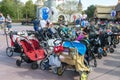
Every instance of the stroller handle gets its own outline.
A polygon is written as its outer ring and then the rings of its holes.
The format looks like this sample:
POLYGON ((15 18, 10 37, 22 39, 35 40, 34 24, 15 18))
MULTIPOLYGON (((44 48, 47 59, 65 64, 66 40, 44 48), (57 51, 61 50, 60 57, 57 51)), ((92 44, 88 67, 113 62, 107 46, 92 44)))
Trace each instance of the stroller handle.
POLYGON ((57 45, 57 43, 55 42, 60 41, 62 41, 58 44, 60 44, 64 41, 63 40, 59 38, 54 41, 53 42, 54 45, 57 45))

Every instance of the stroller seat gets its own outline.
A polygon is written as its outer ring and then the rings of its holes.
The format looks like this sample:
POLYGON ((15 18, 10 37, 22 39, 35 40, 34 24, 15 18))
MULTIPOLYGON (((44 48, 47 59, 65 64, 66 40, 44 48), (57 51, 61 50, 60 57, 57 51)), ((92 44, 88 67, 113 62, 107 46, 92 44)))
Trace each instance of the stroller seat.
POLYGON ((32 46, 36 49, 34 50, 42 49, 42 47, 40 46, 38 41, 34 39, 29 39, 29 41, 34 45, 32 46))
POLYGON ((44 49, 39 45, 39 41, 37 39, 33 38, 28 40, 32 43, 36 53, 37 53, 42 56, 39 56, 39 58, 43 59, 45 55, 44 54, 44 49), (42 55, 43 53, 43 57, 42 55))
POLYGON ((34 49, 37 47, 34 48, 33 42, 32 44, 29 40, 23 39, 19 41, 22 47, 25 54, 30 60, 35 61, 43 59, 45 57, 44 52, 44 50, 40 48, 38 49, 34 49))

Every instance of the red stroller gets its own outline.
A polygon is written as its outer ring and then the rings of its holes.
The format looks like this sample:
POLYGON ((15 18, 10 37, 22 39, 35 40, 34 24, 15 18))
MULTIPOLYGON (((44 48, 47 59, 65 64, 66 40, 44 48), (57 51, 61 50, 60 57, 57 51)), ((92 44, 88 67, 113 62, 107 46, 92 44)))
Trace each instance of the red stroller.
POLYGON ((39 42, 35 39, 28 39, 23 37, 21 38, 17 38, 17 42, 20 44, 23 49, 23 51, 20 56, 21 58, 22 59, 18 59, 16 62, 16 65, 19 66, 21 66, 21 63, 25 62, 30 63, 32 63, 31 68, 33 69, 37 69, 38 67, 38 63, 36 63, 40 60, 44 59, 45 57, 45 52, 43 48, 39 46, 39 42))
POLYGON ((17 32, 11 32, 9 33, 10 41, 10 45, 9 47, 8 36, 6 35, 7 46, 6 51, 6 55, 10 57, 12 57, 14 52, 21 53, 22 51, 22 49, 18 43, 17 44, 16 38, 20 37, 21 36, 17 35, 17 32))
POLYGON ((7 43, 6 54, 8 57, 12 57, 13 55, 13 53, 22 53, 23 51, 22 47, 20 46, 16 40, 18 38, 22 36, 25 36, 25 34, 21 32, 12 31, 8 34, 6 34, 6 41, 7 43), (8 35, 10 39, 10 40, 9 42, 8 35), (10 44, 9 45, 9 43, 10 43, 10 44))

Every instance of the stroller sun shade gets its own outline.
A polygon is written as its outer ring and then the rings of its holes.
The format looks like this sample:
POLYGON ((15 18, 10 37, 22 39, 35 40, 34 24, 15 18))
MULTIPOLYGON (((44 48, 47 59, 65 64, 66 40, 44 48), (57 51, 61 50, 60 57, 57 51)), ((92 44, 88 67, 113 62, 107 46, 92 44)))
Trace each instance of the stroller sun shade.
POLYGON ((63 44, 64 47, 75 48, 77 48, 78 52, 80 55, 84 55, 86 52, 86 46, 83 44, 79 42, 75 42, 65 41, 63 44))

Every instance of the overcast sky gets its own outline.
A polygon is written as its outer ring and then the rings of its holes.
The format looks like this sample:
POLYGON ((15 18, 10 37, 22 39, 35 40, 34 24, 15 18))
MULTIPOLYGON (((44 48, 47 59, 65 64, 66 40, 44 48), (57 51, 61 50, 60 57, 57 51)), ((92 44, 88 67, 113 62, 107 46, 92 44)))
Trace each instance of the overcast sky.
MULTIPOLYGON (((83 10, 87 9, 87 7, 93 4, 94 5, 107 5, 105 6, 110 5, 116 5, 118 2, 118 0, 81 0, 81 1, 83 5, 83 10)), ((20 1, 25 3, 25 2, 29 0, 22 0, 20 1)), ((33 0, 34 4, 37 0, 33 0)), ((76 0, 78 1, 80 0, 76 0)), ((0 0, 0 1, 1 1, 2 0, 0 0)))

